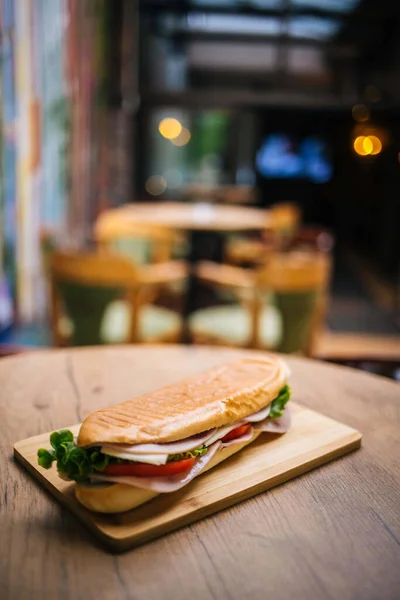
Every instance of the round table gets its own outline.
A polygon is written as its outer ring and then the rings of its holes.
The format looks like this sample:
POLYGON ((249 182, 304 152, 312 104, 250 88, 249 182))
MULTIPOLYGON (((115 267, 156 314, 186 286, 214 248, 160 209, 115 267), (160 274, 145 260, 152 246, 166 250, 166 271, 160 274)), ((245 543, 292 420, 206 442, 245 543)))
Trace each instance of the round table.
MULTIPOLYGON (((189 244, 189 254, 186 259, 192 265, 201 260, 206 259, 222 261, 223 255, 224 236, 229 233, 240 232, 261 231, 271 225, 270 211, 263 209, 238 206, 229 206, 217 204, 198 202, 192 203, 160 202, 131 204, 126 205, 103 212, 99 217, 96 223, 96 229, 107 231, 109 226, 114 232, 118 231, 118 224, 121 223, 121 231, 125 232, 129 223, 158 226, 186 232, 189 244)), ((195 278, 190 273, 184 310, 185 317, 196 308, 196 298, 198 290, 195 278)), ((185 340, 189 341, 190 337, 186 331, 185 340)))
POLYGON ((395 382, 350 369, 299 358, 286 358, 292 371, 291 383, 296 401, 333 417, 361 431, 364 436, 362 449, 233 507, 123 555, 115 556, 96 546, 90 534, 63 508, 39 487, 12 459, 12 446, 17 440, 76 423, 94 410, 159 387, 244 354, 260 354, 220 348, 176 346, 134 346, 107 348, 41 351, 0 360, 0 435, 1 518, 0 575, 2 600, 44 599, 107 600, 112 598, 162 600, 272 598, 276 600, 292 598, 323 599, 397 599, 400 586, 400 481, 399 457, 400 386, 395 382))
POLYGON ((260 231, 270 225, 269 211, 257 208, 224 205, 200 202, 192 203, 164 202, 160 203, 152 202, 125 205, 115 209, 111 209, 102 213, 97 221, 106 228, 108 221, 115 226, 119 221, 125 224, 131 222, 164 227, 178 230, 193 231, 234 232, 241 231, 260 231))

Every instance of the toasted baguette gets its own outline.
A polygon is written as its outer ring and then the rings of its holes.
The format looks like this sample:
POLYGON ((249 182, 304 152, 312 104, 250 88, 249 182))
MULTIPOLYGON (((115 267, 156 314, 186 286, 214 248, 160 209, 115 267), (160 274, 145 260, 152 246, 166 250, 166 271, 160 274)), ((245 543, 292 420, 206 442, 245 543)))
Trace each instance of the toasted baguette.
MULTIPOLYGON (((77 484, 76 489, 76 497, 81 504, 88 509, 95 512, 106 513, 119 513, 128 511, 137 507, 147 502, 160 494, 154 491, 141 489, 133 486, 118 483, 109 485, 104 487, 84 486, 77 484)), ((252 438, 246 442, 241 444, 237 444, 218 450, 214 456, 206 466, 199 476, 239 451, 252 442, 260 435, 260 431, 254 431, 252 438)))
POLYGON ((85 446, 109 442, 131 444, 168 442, 183 439, 213 428, 232 424, 268 405, 277 395, 286 382, 287 373, 286 366, 279 358, 272 355, 262 359, 243 358, 201 374, 186 379, 180 382, 91 414, 83 421, 78 438, 78 446, 85 446))

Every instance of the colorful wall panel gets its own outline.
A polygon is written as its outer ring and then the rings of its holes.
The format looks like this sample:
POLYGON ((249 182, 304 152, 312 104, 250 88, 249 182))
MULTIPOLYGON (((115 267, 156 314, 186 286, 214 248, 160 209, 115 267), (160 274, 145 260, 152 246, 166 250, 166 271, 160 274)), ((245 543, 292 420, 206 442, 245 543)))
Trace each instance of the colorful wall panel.
MULTIPOLYGON (((0 157, 1 165, 0 176, 1 180, 0 211, 0 276, 2 280, 2 297, 15 296, 16 280, 16 258, 15 254, 16 244, 16 105, 14 72, 15 74, 15 56, 14 47, 15 23, 14 4, 12 0, 0 0, 0 50, 2 67, 0 73, 1 103, 0 101, 1 139, 0 157)), ((9 322, 12 317, 1 318, 0 327, 9 322)))
POLYGON ((2 95, 1 118, 2 122, 1 177, 2 203, 0 209, 0 276, 5 269, 9 281, 14 290, 20 321, 34 321, 44 316, 45 304, 40 242, 42 230, 51 230, 62 246, 65 242, 81 248, 90 239, 92 224, 100 209, 108 204, 109 176, 113 155, 110 151, 110 140, 115 128, 115 111, 109 111, 109 92, 112 82, 119 84, 115 61, 110 59, 110 32, 113 27, 115 48, 119 47, 116 9, 121 3, 108 0, 0 0, 1 53, 2 67, 0 80, 2 95))

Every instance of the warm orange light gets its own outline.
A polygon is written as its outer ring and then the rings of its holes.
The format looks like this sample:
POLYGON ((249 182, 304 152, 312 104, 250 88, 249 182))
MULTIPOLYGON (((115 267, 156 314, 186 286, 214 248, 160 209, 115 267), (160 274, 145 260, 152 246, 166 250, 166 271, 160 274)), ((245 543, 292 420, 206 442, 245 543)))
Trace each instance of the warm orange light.
POLYGON ((365 156, 366 154, 364 147, 365 136, 359 136, 354 140, 353 145, 354 149, 357 154, 361 156, 365 156))
POLYGON ((372 136, 368 136, 372 144, 372 149, 370 153, 373 155, 376 155, 380 153, 382 149, 382 143, 380 139, 376 136, 370 135, 372 136))
POLYGON ((181 132, 177 138, 171 140, 172 143, 177 146, 183 146, 187 144, 190 140, 191 136, 190 132, 187 128, 183 127, 181 132))
POLYGON ((365 155, 369 155, 372 154, 374 146, 370 136, 365 136, 363 142, 363 147, 364 153, 365 155))
POLYGON ((380 153, 382 149, 382 143, 380 139, 376 136, 370 135, 372 136, 360 136, 356 137, 353 143, 353 146, 356 153, 361 156, 376 155, 380 153))
POLYGON ((147 180, 145 184, 145 188, 147 192, 151 195, 159 195, 163 193, 166 189, 167 185, 165 178, 159 175, 151 175, 147 180))
POLYGON ((176 138, 181 134, 182 130, 182 125, 177 119, 173 118, 165 118, 160 121, 158 128, 160 133, 163 137, 167 139, 172 140, 176 138))

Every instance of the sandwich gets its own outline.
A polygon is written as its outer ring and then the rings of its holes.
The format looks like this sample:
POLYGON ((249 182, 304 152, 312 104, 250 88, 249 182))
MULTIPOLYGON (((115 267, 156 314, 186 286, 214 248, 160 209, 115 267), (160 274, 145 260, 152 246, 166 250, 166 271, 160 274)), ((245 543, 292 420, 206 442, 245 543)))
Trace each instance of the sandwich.
POLYGON ((102 513, 118 513, 130 510, 150 500, 159 494, 172 493, 188 485, 194 479, 243 449, 264 432, 279 434, 285 433, 290 425, 290 413, 286 405, 290 397, 290 389, 287 383, 288 369, 282 360, 274 356, 263 358, 243 358, 158 390, 92 413, 83 421, 76 439, 70 430, 55 431, 50 436, 50 449, 38 449, 38 464, 48 470, 55 462, 60 478, 76 482, 76 496, 79 502, 89 510, 102 513))

